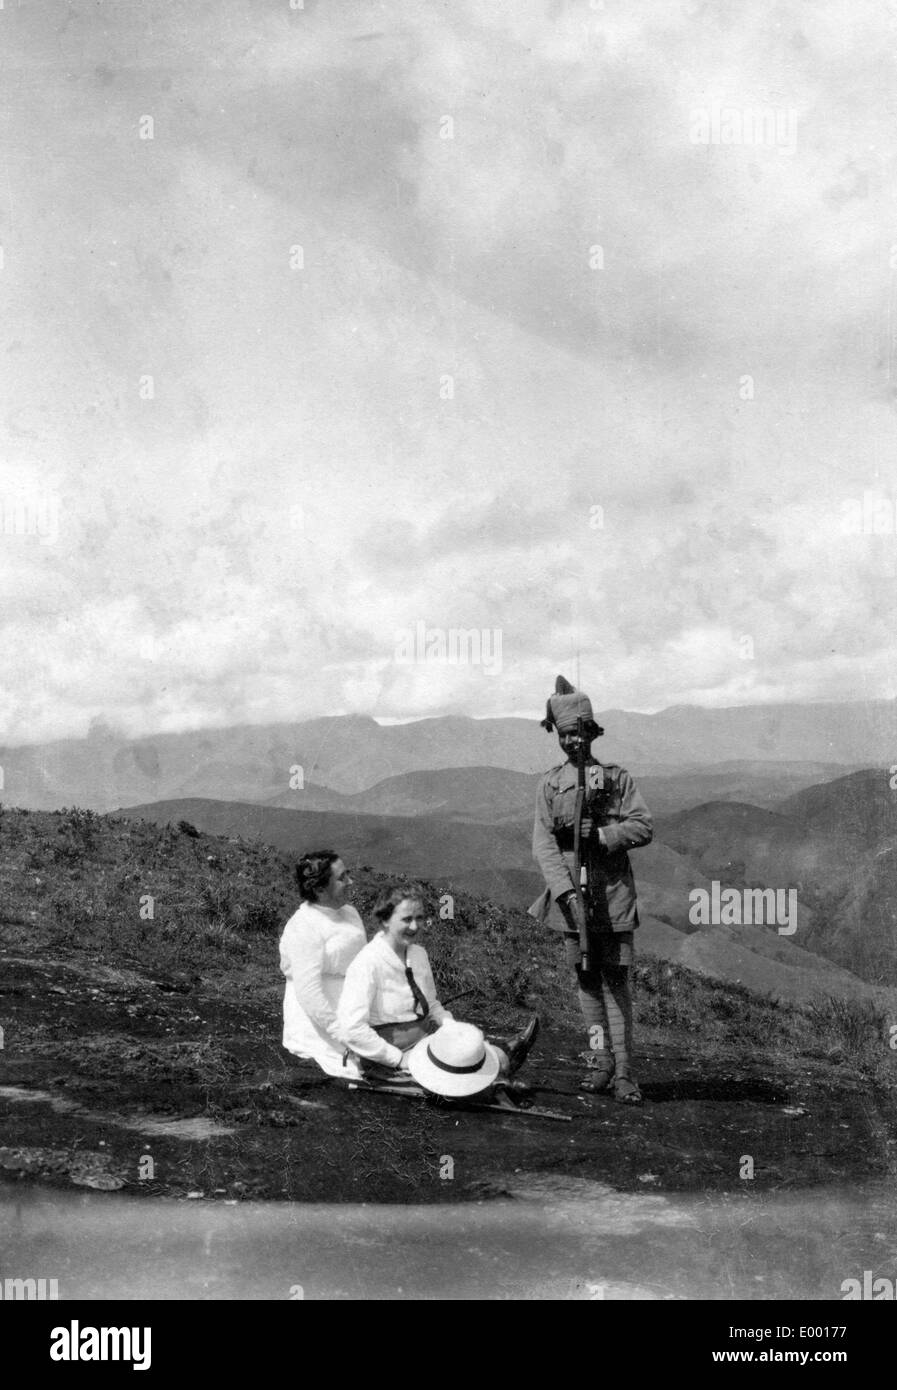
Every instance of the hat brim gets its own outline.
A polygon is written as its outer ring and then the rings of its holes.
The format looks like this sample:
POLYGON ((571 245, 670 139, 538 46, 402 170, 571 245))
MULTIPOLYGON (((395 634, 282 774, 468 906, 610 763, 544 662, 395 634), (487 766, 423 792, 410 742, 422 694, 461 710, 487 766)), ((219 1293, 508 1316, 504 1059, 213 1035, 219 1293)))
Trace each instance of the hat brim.
POLYGON ((500 1060, 496 1049, 488 1042, 484 1043, 485 1054, 482 1065, 473 1072, 457 1072, 447 1071, 432 1060, 429 1050, 434 1034, 422 1039, 407 1055, 407 1066, 414 1079, 425 1089, 437 1095, 448 1097, 461 1097, 476 1094, 493 1084, 500 1072, 500 1060))

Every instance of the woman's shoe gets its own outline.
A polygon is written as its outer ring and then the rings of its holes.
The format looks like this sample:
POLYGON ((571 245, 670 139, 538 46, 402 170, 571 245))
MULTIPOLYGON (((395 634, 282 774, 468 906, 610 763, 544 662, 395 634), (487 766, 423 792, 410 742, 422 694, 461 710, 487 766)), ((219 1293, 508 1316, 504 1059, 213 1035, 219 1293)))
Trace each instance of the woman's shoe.
POLYGON ((532 1019, 519 1034, 508 1043, 506 1050, 509 1062, 509 1075, 515 1073, 522 1065, 529 1053, 538 1035, 540 1028, 540 1020, 538 1015, 533 1015, 532 1019))
POLYGON ((516 1097, 524 1097, 532 1094, 533 1088, 524 1081, 507 1078, 504 1079, 500 1078, 493 1084, 493 1090, 497 1092, 502 1091, 508 1093, 516 1097))

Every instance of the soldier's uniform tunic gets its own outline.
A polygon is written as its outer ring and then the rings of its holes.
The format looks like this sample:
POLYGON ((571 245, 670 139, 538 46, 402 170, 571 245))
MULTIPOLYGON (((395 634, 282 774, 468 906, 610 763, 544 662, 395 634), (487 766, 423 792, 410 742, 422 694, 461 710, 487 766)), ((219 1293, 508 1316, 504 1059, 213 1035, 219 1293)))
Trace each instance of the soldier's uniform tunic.
MULTIPOLYGON (((629 772, 617 765, 603 765, 590 756, 586 765, 586 795, 583 810, 582 858, 589 871, 589 932, 631 933, 638 925, 636 890, 627 850, 650 843, 654 832, 650 813, 629 772)), ((540 905, 551 929, 569 933, 570 927, 557 905, 557 900, 574 888, 574 828, 577 787, 577 767, 568 760, 546 773, 538 789, 532 851, 546 882, 546 892, 540 905)))
MULTIPOLYGON (((590 755, 586 764, 586 794, 583 809, 581 853, 590 875, 587 907, 589 972, 576 965, 580 1003, 585 1021, 593 1035, 600 1026, 596 1061, 610 1065, 612 1051, 618 1078, 628 1075, 631 1038, 631 1003, 628 968, 633 959, 633 933, 638 925, 637 897, 628 850, 649 844, 654 836, 651 815, 629 772, 616 765, 603 765, 590 755)), ((575 925, 567 905, 558 901, 574 888, 574 833, 577 769, 575 763, 567 761, 551 769, 542 780, 537 795, 532 851, 546 882, 546 890, 530 912, 566 937, 572 961, 578 957, 575 925)))

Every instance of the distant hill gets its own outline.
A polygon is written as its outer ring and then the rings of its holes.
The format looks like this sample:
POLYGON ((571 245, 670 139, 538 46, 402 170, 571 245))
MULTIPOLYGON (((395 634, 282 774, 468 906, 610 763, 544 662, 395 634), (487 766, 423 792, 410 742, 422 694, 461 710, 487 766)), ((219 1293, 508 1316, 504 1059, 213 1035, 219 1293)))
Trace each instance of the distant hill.
POLYGON ((842 841, 838 857, 850 862, 843 891, 831 893, 821 905, 827 951, 860 972, 881 980, 897 980, 897 791, 890 789, 890 766, 862 771, 803 791, 781 803, 779 810, 810 834, 834 836, 842 841))
POLYGON ((782 762, 736 760, 703 767, 685 768, 675 774, 638 776, 639 785, 653 814, 659 816, 717 801, 736 801, 776 810, 783 799, 810 786, 844 776, 844 767, 836 763, 786 761, 782 762))
MULTIPOLYGON (((464 890, 510 907, 526 908, 544 888, 532 857, 530 822, 490 826, 431 817, 393 817, 291 810, 241 803, 188 799, 123 808, 116 814, 164 825, 186 820, 207 833, 256 839, 296 855, 318 846, 337 848, 354 867, 369 863, 383 872, 418 876, 435 881, 451 880, 464 890)), ((693 930, 688 920, 688 888, 707 882, 688 860, 657 841, 632 855, 643 909, 685 932, 693 930)))
POLYGON ((338 810, 347 814, 402 816, 425 815, 495 824, 507 821, 531 821, 537 788, 542 773, 528 774, 497 767, 476 766, 407 772, 386 779, 365 790, 352 794, 340 794, 313 785, 279 794, 265 804, 296 810, 338 810))
POLYGON ((371 865, 383 873, 428 878, 438 882, 451 879, 467 891, 506 905, 526 906, 541 891, 542 883, 532 860, 530 832, 521 826, 486 826, 434 817, 395 817, 293 810, 247 803, 198 799, 183 799, 122 808, 116 814, 161 825, 186 820, 207 833, 261 840, 276 848, 299 854, 318 847, 338 849, 352 866, 371 865))
POLYGON ((871 702, 756 705, 709 709, 683 705, 668 708, 652 716, 609 710, 599 717, 609 736, 602 743, 628 767, 640 762, 661 763, 666 761, 703 766, 729 761, 806 762, 839 763, 855 766, 890 765, 897 742, 897 700, 871 702))
MULTIPOLYGON (((551 766, 559 758, 556 739, 540 728, 537 719, 442 717, 383 727, 369 717, 345 715, 298 722, 167 733, 131 741, 99 725, 86 738, 29 746, 0 748, 5 803, 38 809, 74 805, 105 811, 116 806, 188 796, 251 801, 274 801, 289 796, 292 768, 301 767, 305 784, 345 794, 355 794, 392 777, 424 770, 494 767, 532 776, 551 766)), ((889 765, 897 742, 897 701, 846 704, 748 706, 717 710, 682 705, 650 715, 611 710, 598 715, 607 732, 597 748, 603 761, 621 763, 638 776, 676 776, 721 764, 712 774, 724 780, 699 792, 701 798, 724 799, 737 794, 744 766, 761 763, 776 784, 775 764, 833 764, 848 768, 889 765)), ((756 793, 764 805, 771 795, 785 796, 799 788, 769 784, 756 793)), ((670 805, 677 788, 658 789, 658 805, 670 805)), ((754 795, 752 775, 742 784, 748 800, 754 795)))
POLYGON ((800 790, 778 804, 777 810, 802 826, 835 834, 856 836, 870 846, 897 839, 897 790, 892 790, 890 767, 863 770, 800 790))
POLYGON ((733 886, 796 888, 800 903, 799 943, 872 982, 891 985, 897 982, 897 845, 889 828, 890 805, 882 791, 883 774, 866 772, 800 793, 773 812, 734 803, 713 803, 657 820, 656 831, 659 837, 708 878, 733 886))
MULTIPOLYGON (((463 768, 431 769, 399 774, 360 792, 344 794, 313 784, 278 794, 264 804, 299 810, 337 810, 345 813, 406 816, 429 815, 486 823, 531 822, 541 773, 527 774, 490 766, 463 768)), ((778 803, 785 795, 830 777, 842 776, 843 769, 837 764, 783 764, 735 762, 699 771, 683 771, 670 775, 639 775, 638 784, 655 816, 678 811, 712 800, 738 800, 766 806, 778 803)))
POLYGON ((781 1001, 805 1003, 822 995, 845 999, 875 1001, 887 1009, 897 1002, 897 991, 864 980, 820 955, 801 947, 769 930, 747 926, 737 928, 718 926, 685 935, 650 917, 639 931, 638 940, 640 948, 710 978, 722 979, 781 1001))
POLYGON ((785 815, 737 802, 713 802, 658 819, 654 827, 659 838, 688 859, 707 877, 739 886, 795 887, 800 897, 810 900, 819 893, 846 886, 855 857, 865 849, 862 843, 846 836, 802 826, 785 815))

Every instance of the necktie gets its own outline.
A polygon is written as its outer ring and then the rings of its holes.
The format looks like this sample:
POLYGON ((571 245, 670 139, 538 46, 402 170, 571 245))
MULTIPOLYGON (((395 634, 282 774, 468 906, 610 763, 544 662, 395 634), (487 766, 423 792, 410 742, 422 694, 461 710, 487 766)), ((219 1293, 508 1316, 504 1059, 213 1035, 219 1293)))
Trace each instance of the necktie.
POLYGON ((405 973, 406 979, 414 997, 414 1005, 415 1015, 422 1019, 428 1016, 429 1012, 429 1008, 428 1001, 418 985, 411 970, 410 966, 406 966, 405 973))

